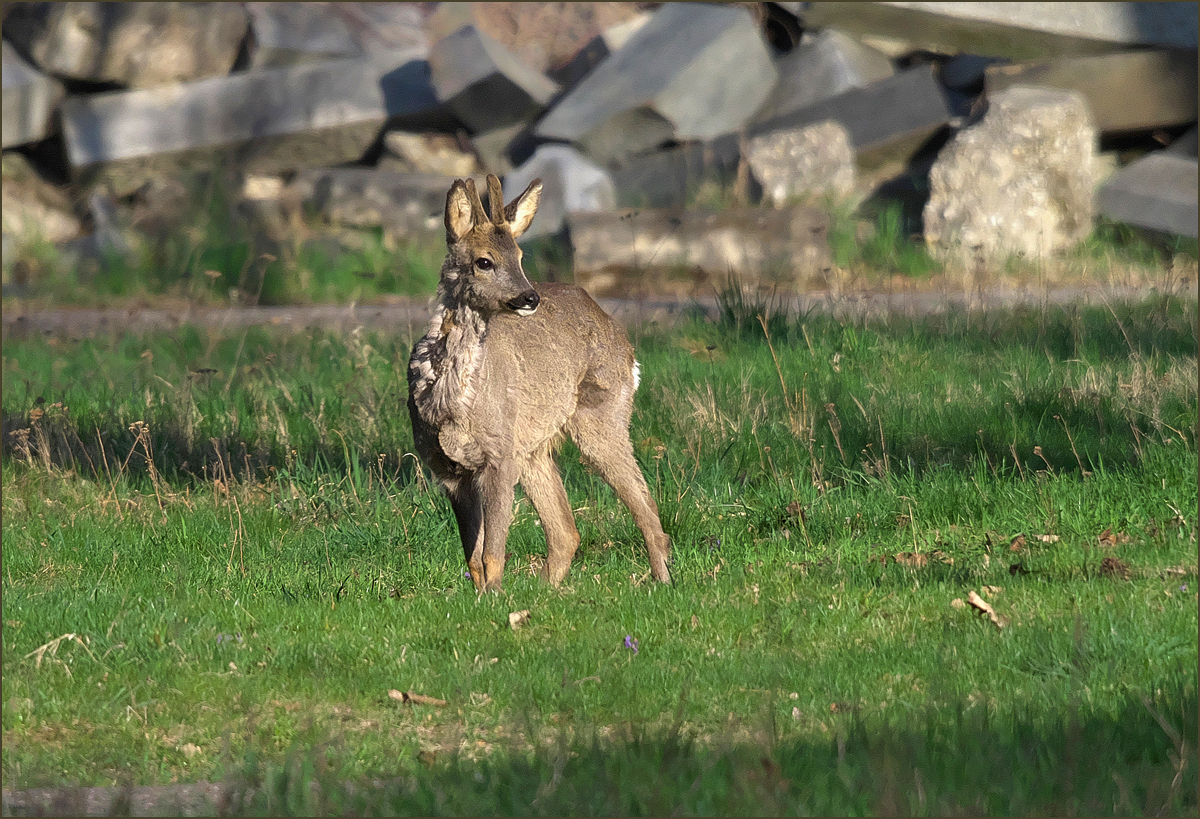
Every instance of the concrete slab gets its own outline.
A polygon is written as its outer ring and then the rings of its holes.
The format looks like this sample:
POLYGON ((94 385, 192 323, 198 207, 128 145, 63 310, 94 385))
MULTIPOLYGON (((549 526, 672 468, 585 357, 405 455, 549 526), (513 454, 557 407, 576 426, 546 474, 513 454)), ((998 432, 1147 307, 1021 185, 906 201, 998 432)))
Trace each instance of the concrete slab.
POLYGON ((539 137, 574 142, 595 160, 605 165, 622 161, 669 140, 710 139, 740 127, 760 107, 778 78, 768 47, 748 11, 729 5, 665 4, 618 50, 601 63, 552 109, 535 129, 539 137))
POLYGON ((1097 210, 1110 219, 1152 230, 1197 238, 1198 214, 1197 160, 1194 151, 1190 157, 1184 152, 1174 153, 1168 150, 1151 153, 1119 171, 1102 186, 1097 195, 1097 210))
POLYGON ((201 169, 220 161, 254 172, 272 173, 316 165, 330 165, 359 159, 389 120, 435 110, 436 104, 419 51, 408 50, 365 58, 340 59, 292 67, 249 72, 161 88, 106 93, 68 99, 62 107, 64 133, 73 174, 83 182, 107 181, 119 192, 135 188, 148 177, 177 172, 180 168, 201 169))
POLYGON ((803 42, 778 62, 779 81, 767 100, 756 114, 755 119, 763 120, 785 115, 848 90, 866 86, 895 74, 891 60, 881 53, 860 44, 854 38, 834 29, 826 29, 807 42, 803 42))
POLYGON ((986 86, 989 96, 1013 85, 1037 85, 1076 91, 1086 99, 1095 125, 1104 134, 1144 130, 1183 124, 1197 120, 1197 52, 1193 50, 1157 49, 1142 51, 1060 59, 1015 65, 990 67, 986 73, 986 86))
POLYGON ((40 72, 22 58, 8 42, 4 40, 2 54, 2 144, 4 149, 44 139, 57 131, 57 120, 53 116, 64 96, 63 86, 58 81, 40 72))
POLYGON ((558 91, 558 86, 542 74, 524 65, 498 42, 474 26, 468 24, 436 42, 430 51, 431 78, 439 100, 447 104, 459 120, 473 133, 485 132, 527 120, 538 114, 558 91))
POLYGON ((831 262, 827 239, 828 217, 816 208, 794 207, 781 210, 742 208, 713 213, 675 209, 573 213, 568 216, 576 283, 594 296, 664 294, 686 297, 709 296, 721 290, 732 274, 744 286, 788 293, 802 291, 811 280, 822 278, 831 262))
POLYGON ((879 36, 908 42, 909 50, 923 49, 946 54, 966 53, 1022 60, 1101 53, 1141 46, 1197 48, 1197 3, 1141 2, 1066 2, 1044 3, 1012 2, 820 2, 809 4, 802 14, 806 27, 818 28, 833 26, 856 35, 879 36))

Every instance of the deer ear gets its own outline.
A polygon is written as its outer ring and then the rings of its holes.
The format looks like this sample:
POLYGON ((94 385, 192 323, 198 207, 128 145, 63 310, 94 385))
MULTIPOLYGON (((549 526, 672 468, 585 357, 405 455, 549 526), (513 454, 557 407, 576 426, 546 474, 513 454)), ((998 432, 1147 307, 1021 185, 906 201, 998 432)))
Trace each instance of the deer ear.
POLYGON ((448 243, 456 242, 460 239, 475 226, 475 215, 467 185, 463 180, 455 180, 447 195, 445 215, 445 223, 448 243))
POLYGON ((518 238, 525 233, 532 221, 539 205, 543 182, 539 179, 534 179, 529 186, 505 208, 505 217, 510 224, 511 232, 514 238, 518 238))

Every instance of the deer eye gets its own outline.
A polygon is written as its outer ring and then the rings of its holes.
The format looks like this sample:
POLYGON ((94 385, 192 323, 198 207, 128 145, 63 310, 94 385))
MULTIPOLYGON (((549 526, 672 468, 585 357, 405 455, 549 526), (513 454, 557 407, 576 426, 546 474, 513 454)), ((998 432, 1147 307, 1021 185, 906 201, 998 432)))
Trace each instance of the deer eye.
POLYGON ((482 271, 489 272, 494 269, 494 263, 489 258, 481 257, 475 260, 475 266, 482 271))

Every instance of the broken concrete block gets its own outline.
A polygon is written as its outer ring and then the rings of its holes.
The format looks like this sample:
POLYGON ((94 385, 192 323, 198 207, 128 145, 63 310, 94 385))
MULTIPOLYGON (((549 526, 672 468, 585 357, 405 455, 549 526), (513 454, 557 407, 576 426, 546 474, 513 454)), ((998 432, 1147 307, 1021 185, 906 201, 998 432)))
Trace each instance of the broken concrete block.
POLYGON ((1148 154, 1119 171, 1102 186, 1097 195, 1097 210, 1107 218, 1152 230, 1197 238, 1198 213, 1197 204, 1197 161, 1194 151, 1189 157, 1186 152, 1174 153, 1168 150, 1148 154))
POLYGON ((3 149, 44 139, 56 131, 57 121, 53 116, 64 95, 64 89, 60 83, 38 71, 21 58, 8 42, 4 40, 2 54, 3 107, 2 112, 3 149))
POLYGON ((176 173, 181 167, 202 169, 224 161, 251 172, 272 173, 314 165, 330 165, 359 159, 391 118, 432 110, 436 104, 419 60, 408 50, 389 55, 346 59, 238 74, 167 87, 107 93, 69 99, 62 106, 63 128, 73 174, 85 181, 107 181, 117 193, 127 192, 153 176, 176 173))
POLYGON ((930 171, 930 198, 924 210, 925 239, 932 253, 941 258, 967 266, 999 262, 1014 254, 1034 261, 1069 248, 1088 236, 1092 230, 1094 177, 1093 160, 1097 138, 1083 98, 1075 93, 1038 87, 1014 86, 991 98, 987 113, 976 123, 963 129, 943 148, 930 171))
POLYGON ((635 17, 610 27, 593 38, 564 64, 548 69, 547 75, 564 89, 571 89, 614 51, 622 47, 628 39, 650 19, 651 15, 644 13, 640 13, 635 17))
POLYGON ((1039 85, 1078 92, 1085 98, 1097 129, 1106 134, 1173 126, 1195 121, 1197 117, 1197 55, 1195 51, 1157 49, 1153 50, 1057 59, 1029 64, 993 67, 988 70, 986 84, 989 95, 1015 85, 1039 85))
POLYGON ((390 170, 410 173, 439 175, 453 177, 466 177, 480 172, 474 154, 462 150, 457 137, 448 134, 390 131, 384 135, 385 152, 377 165, 381 170, 390 170))
POLYGON ((712 150, 711 146, 690 143, 671 150, 655 152, 634 158, 612 171, 619 206, 631 208, 680 208, 698 201, 715 192, 718 199, 736 187, 739 157, 737 140, 733 139, 731 152, 723 153, 712 150))
MULTIPOLYGON (((775 131, 811 125, 828 120, 839 122, 846 128, 856 152, 858 163, 870 166, 897 159, 906 161, 935 133, 948 123, 952 115, 947 99, 934 74, 934 67, 928 64, 905 71, 862 88, 853 89, 785 115, 756 123, 747 129, 751 138, 775 131)), ((717 153, 728 154, 736 151, 736 137, 726 136, 713 145, 717 153)))
POLYGON ((70 2, 26 5, 15 11, 16 21, 5 20, 5 36, 44 71, 63 78, 144 88, 229 74, 248 30, 248 16, 240 4, 216 3, 169 3, 147 2, 117 3, 70 2))
MULTIPOLYGON (((447 192, 454 180, 452 176, 412 174, 356 167, 301 170, 285 194, 306 204, 331 223, 356 227, 382 227, 391 235, 403 238, 441 236, 444 231, 443 219, 447 192)), ((478 177, 475 182, 479 185, 485 181, 478 177)))
POLYGON ((766 199, 779 208, 790 200, 829 196, 841 199, 850 195, 855 185, 854 155, 849 135, 843 126, 833 120, 814 125, 770 132, 750 139, 746 142, 745 157, 751 172, 761 185, 766 199))
POLYGON ((966 53, 1023 60, 1110 52, 1129 47, 1158 46, 1196 49, 1198 20, 1196 3, 1122 3, 1062 2, 1055 3, 931 2, 823 2, 810 4, 803 13, 805 27, 820 28, 834 26, 857 36, 876 35, 905 42, 907 52, 920 49, 947 54, 966 53))
POLYGON ((710 139, 741 127, 762 104, 778 76, 770 52, 748 11, 728 5, 666 4, 620 48, 595 68, 547 114, 534 131, 540 137, 574 142, 593 159, 606 165, 619 162, 671 139, 710 139))
POLYGON ((558 86, 541 74, 525 66, 496 41, 475 27, 468 25, 437 41, 432 48, 429 59, 433 84, 439 100, 447 104, 459 120, 473 132, 484 132, 529 119, 541 111, 558 90, 558 86))
POLYGON ((779 80, 770 96, 754 117, 758 120, 765 120, 790 113, 853 88, 859 88, 889 77, 895 73, 891 60, 879 52, 862 45, 852 38, 834 28, 819 32, 811 41, 804 42, 778 62, 779 80))
POLYGON ((522 239, 555 234, 562 230, 567 213, 580 212, 611 211, 616 207, 615 185, 608 172, 589 161, 569 145, 547 144, 538 148, 527 162, 507 175, 504 180, 504 194, 506 201, 516 197, 536 178, 542 178, 543 187, 538 214, 522 239))
POLYGON ((250 2, 245 4, 250 20, 251 39, 249 45, 251 69, 277 68, 340 57, 357 56, 362 50, 347 21, 326 3, 286 2, 250 2))
POLYGON ((489 172, 501 177, 511 172, 513 165, 509 150, 510 143, 528 128, 525 123, 518 123, 471 137, 471 143, 484 169, 489 172))
POLYGON ((811 279, 821 277, 831 263, 827 239, 828 217, 816 208, 798 206, 780 210, 735 208, 713 213, 677 209, 572 213, 567 216, 572 246, 575 282, 594 296, 636 297, 649 293, 685 298, 711 295, 722 290, 731 276, 747 287, 792 292, 802 290, 811 279))

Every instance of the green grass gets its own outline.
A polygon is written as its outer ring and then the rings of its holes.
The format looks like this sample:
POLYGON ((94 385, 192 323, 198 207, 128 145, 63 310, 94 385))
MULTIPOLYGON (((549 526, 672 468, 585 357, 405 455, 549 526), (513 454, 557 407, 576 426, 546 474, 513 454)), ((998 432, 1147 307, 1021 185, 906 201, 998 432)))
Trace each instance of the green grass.
POLYGON ((255 788, 236 809, 252 813, 1193 813, 1197 810, 1196 302, 1164 297, 1138 304, 966 314, 843 325, 822 316, 767 316, 765 338, 757 304, 726 299, 724 321, 636 337, 643 377, 631 436, 675 545, 672 588, 652 584, 638 530, 605 486, 565 447, 562 467, 584 542, 566 583, 551 590, 529 570, 545 543, 527 501, 518 503, 503 594, 475 597, 448 505, 415 467, 405 405, 408 338, 366 334, 184 331, 111 341, 38 339, 5 342, 3 377, 3 771, 6 789, 61 784, 149 784, 227 778, 255 788), (397 703, 389 689, 444 698, 446 707, 397 703), (973 590, 994 606, 1002 628, 963 603, 973 590), (530 622, 514 632, 507 615, 524 609, 530 622))

